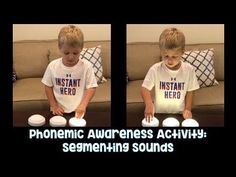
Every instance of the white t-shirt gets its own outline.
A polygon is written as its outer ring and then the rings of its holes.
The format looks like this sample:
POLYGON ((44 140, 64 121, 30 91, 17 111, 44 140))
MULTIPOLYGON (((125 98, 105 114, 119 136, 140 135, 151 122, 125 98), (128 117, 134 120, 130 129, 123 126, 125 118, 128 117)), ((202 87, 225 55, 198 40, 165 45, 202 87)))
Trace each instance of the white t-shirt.
POLYGON ((180 113, 184 110, 185 102, 185 98, 187 91, 191 91, 195 90, 199 88, 199 86, 194 68, 188 63, 181 61, 181 67, 177 70, 171 70, 167 68, 163 61, 153 65, 149 70, 143 82, 142 86, 151 91, 154 86, 155 88, 155 97, 154 104, 156 113, 180 113))
POLYGON ((78 63, 74 66, 73 67, 69 67, 65 66, 62 62, 62 58, 58 58, 58 59, 52 61, 48 66, 46 70, 42 79, 42 83, 46 85, 46 86, 53 87, 53 91, 56 99, 59 105, 60 106, 64 109, 65 113, 70 113, 74 111, 80 103, 83 97, 85 89, 87 89, 98 86, 92 65, 86 60, 80 59, 78 63))

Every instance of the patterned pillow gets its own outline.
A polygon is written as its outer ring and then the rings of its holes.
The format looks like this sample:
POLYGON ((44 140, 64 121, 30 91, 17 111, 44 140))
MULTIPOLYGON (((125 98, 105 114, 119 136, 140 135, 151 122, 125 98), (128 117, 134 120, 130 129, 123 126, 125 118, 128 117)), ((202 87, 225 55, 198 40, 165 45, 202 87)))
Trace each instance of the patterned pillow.
POLYGON ((100 45, 92 48, 83 48, 83 49, 80 54, 81 59, 85 59, 89 61, 93 66, 95 74, 97 81, 98 84, 102 83, 107 80, 103 77, 103 69, 101 61, 101 47, 100 45))
POLYGON ((17 79, 17 76, 15 71, 13 67, 13 79, 12 77, 13 81, 14 83, 17 79))
POLYGON ((215 78, 215 72, 213 63, 214 53, 214 49, 212 48, 208 49, 199 51, 198 50, 190 51, 186 51, 182 56, 183 60, 186 62, 190 63, 195 69, 196 74, 198 81, 200 87, 207 87, 219 84, 215 78))

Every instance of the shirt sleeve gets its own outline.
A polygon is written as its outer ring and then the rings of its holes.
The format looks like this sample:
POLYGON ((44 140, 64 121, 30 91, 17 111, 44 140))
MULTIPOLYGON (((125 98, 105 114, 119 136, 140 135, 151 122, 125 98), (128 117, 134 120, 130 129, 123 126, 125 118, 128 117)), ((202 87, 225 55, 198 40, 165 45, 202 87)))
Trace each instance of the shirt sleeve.
POLYGON ((151 67, 145 77, 143 82, 142 87, 143 87, 149 90, 149 91, 152 90, 153 86, 154 88, 155 82, 155 71, 153 67, 151 67))
POLYGON ((88 69, 86 75, 86 89, 93 88, 94 87, 98 87, 97 81, 95 75, 94 70, 92 66, 92 64, 88 69))
POLYGON ((50 63, 47 67, 47 68, 41 81, 41 82, 47 86, 52 87, 53 86, 52 77, 51 67, 50 63))
POLYGON ((191 68, 189 80, 189 86, 187 91, 191 91, 196 90, 200 88, 199 85, 196 75, 195 69, 192 67, 191 68))

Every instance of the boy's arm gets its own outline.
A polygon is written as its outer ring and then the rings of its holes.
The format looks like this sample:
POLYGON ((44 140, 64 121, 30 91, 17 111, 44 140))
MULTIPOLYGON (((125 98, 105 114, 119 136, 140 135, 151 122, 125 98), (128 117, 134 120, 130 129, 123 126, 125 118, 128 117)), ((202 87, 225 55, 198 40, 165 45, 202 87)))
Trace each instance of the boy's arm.
POLYGON ((154 108, 151 95, 151 92, 147 89, 143 87, 141 89, 141 94, 145 104, 145 110, 144 115, 148 122, 150 122, 150 117, 151 119, 154 115, 154 108))
POLYGON ((96 91, 96 87, 92 87, 94 88, 90 88, 86 90, 85 91, 85 92, 80 104, 79 105, 76 110, 75 116, 79 118, 80 117, 84 115, 89 102, 90 102, 94 95, 96 91))
POLYGON ((63 115, 64 111, 63 109, 59 107, 54 95, 53 91, 53 87, 50 87, 45 85, 45 89, 46 95, 48 99, 51 109, 54 115, 56 114, 57 115, 63 115))
POLYGON ((185 119, 190 118, 192 118, 192 111, 191 113, 192 105, 193 95, 193 91, 190 91, 186 93, 185 100, 185 107, 183 112, 183 116, 185 119))

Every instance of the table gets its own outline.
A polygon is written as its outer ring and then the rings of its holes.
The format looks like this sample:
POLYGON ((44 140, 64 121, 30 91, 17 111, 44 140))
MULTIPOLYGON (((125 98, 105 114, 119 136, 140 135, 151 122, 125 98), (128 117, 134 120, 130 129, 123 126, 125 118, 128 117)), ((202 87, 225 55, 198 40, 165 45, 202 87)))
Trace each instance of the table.
MULTIPOLYGON (((26 111, 28 112, 13 112, 13 127, 30 127, 28 124, 28 119, 31 115, 35 114, 39 114, 45 117, 46 118, 46 122, 44 126, 42 127, 50 127, 49 123, 49 119, 54 116, 51 112, 47 111, 41 111, 36 113, 31 111, 26 111)), ((84 119, 85 119, 87 123, 87 127, 110 127, 111 123, 110 116, 111 115, 110 112, 86 112, 84 119)), ((69 126, 68 122, 70 118, 74 116, 74 113, 70 113, 72 114, 64 114, 63 117, 65 117, 67 120, 67 127, 69 127, 69 126)))
MULTIPOLYGON (((197 111, 199 112, 193 112, 193 118, 198 121, 200 127, 224 127, 224 115, 223 113, 216 110, 212 111, 206 112, 197 111)), ((115 116, 111 117, 111 113, 109 112, 87 112, 84 117, 87 122, 87 127, 111 127, 111 119, 119 118, 115 116)), ((27 124, 28 119, 31 115, 35 114, 37 114, 30 111, 26 112, 13 112, 13 127, 29 127, 28 122, 27 124)), ((141 122, 143 118, 144 114, 143 112, 129 112, 128 114, 127 112, 126 125, 123 126, 126 127, 141 127, 141 122)), ((180 123, 184 120, 181 114, 155 114, 155 117, 157 117, 160 123, 160 127, 162 126, 162 122, 165 118, 170 117, 174 117, 178 119, 180 123)), ((48 111, 42 111, 37 113, 43 115, 46 119, 46 123, 43 127, 49 127, 49 120, 53 115, 48 111)), ((73 117, 73 114, 69 114, 64 116, 69 120, 70 117, 73 117)))
MULTIPOLYGON (((193 118, 199 123, 199 127, 224 127, 224 113, 220 112, 216 110, 212 110, 214 111, 204 112, 193 112, 193 118)), ((130 112, 128 113, 127 114, 127 126, 130 127, 141 127, 141 122, 144 116, 144 113, 142 112, 130 112)), ((170 117, 172 117, 177 118, 181 125, 181 123, 184 119, 181 114, 155 114, 155 117, 157 117, 159 121, 159 126, 162 127, 162 122, 165 118, 170 117)))

